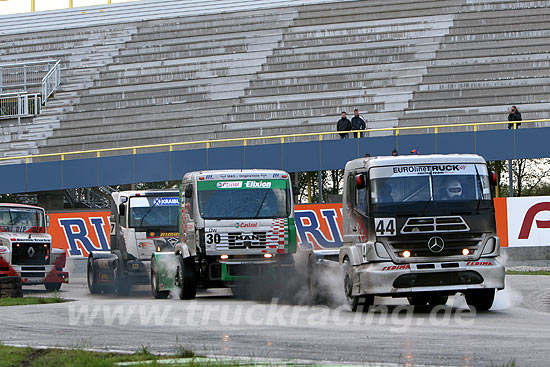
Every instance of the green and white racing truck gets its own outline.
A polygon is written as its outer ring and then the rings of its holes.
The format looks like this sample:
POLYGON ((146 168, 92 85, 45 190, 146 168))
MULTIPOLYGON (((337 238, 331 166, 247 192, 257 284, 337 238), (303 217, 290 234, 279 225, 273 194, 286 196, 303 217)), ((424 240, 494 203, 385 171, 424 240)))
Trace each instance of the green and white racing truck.
POLYGON ((222 170, 193 172, 184 175, 180 188, 180 217, 179 240, 173 253, 154 252, 151 263, 151 285, 154 298, 167 298, 171 290, 177 289, 180 299, 190 299, 195 297, 198 283, 202 288, 231 287, 235 295, 240 296, 248 292, 252 284, 258 284, 264 290, 277 291, 281 279, 294 276, 294 261, 292 256, 296 251, 296 232, 294 220, 294 207, 290 175, 286 172, 274 170, 222 170), (267 284, 263 280, 272 281, 267 284))

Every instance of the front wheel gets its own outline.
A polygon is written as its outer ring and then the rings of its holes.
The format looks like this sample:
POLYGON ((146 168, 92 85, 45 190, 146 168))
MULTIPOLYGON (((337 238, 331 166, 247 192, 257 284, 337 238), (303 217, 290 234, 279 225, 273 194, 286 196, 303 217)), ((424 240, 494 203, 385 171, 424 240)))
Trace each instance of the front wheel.
POLYGON ((468 305, 474 307, 478 311, 486 311, 490 309, 494 301, 495 293, 495 289, 481 289, 477 290, 470 290, 465 292, 466 301, 468 305))
POLYGON ((170 291, 162 290, 158 289, 160 288, 159 276, 155 257, 153 257, 151 261, 151 286, 153 297, 156 299, 165 299, 169 297, 170 291))
POLYGON ((196 297, 197 281, 197 277, 195 267, 195 261, 193 257, 184 258, 180 255, 178 258, 178 267, 176 275, 176 283, 179 288, 179 299, 192 299, 196 297))
POLYGON ((344 289, 346 300, 352 312, 356 312, 358 306, 359 300, 359 296, 352 296, 353 286, 353 279, 352 268, 349 259, 345 257, 344 264, 344 289))
POLYGON ((45 283, 45 289, 50 292, 57 291, 59 291, 61 287, 62 283, 45 283))

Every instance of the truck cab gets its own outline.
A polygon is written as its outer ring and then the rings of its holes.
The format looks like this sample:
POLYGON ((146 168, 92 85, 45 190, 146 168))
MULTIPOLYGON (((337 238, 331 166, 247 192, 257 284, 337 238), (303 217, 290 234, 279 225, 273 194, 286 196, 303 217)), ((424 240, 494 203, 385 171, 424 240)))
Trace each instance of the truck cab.
POLYGON ((13 204, 1 203, 0 208, 0 276, 20 276, 23 285, 31 285, 44 284, 46 289, 50 291, 59 290, 62 284, 69 282, 69 274, 63 270, 66 263, 66 254, 64 250, 52 247, 52 238, 47 232, 48 219, 43 208, 30 205, 13 204))
POLYGON ((344 290, 351 309, 355 310, 361 299, 369 307, 375 296, 406 297, 412 305, 445 304, 448 296, 460 292, 465 294, 467 303, 479 310, 488 310, 492 305, 496 290, 504 289, 504 268, 498 259, 500 242, 497 236, 492 194, 491 175, 483 158, 476 155, 428 155, 424 156, 382 157, 356 159, 347 163, 345 169, 343 200, 343 225, 344 243, 339 252, 339 261, 344 267, 344 290))
POLYGON ((122 295, 128 293, 132 285, 149 284, 150 261, 152 254, 156 251, 172 251, 178 238, 179 198, 178 190, 143 190, 139 191, 112 192, 110 224, 111 230, 110 242, 111 252, 99 251, 93 251, 88 258, 88 285, 91 293, 112 292, 122 295))
POLYGON ((180 192, 180 237, 174 253, 176 261, 165 260, 171 255, 164 253, 155 253, 153 260, 152 288, 154 296, 158 298, 168 297, 169 291, 175 286, 180 288, 180 298, 194 298, 197 284, 205 288, 230 286, 235 293, 239 293, 251 280, 284 269, 293 269, 294 265, 292 255, 296 250, 296 231, 294 221, 292 189, 289 174, 283 171, 265 170, 227 170, 225 171, 210 171, 190 172, 183 177, 180 192), (175 264, 171 277, 167 264, 175 264))

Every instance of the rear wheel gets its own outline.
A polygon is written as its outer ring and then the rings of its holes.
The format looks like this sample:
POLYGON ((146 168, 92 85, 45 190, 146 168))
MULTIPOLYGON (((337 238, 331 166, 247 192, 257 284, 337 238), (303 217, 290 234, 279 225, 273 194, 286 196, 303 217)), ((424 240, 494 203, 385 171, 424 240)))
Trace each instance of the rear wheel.
POLYGON ((59 291, 61 287, 62 283, 45 283, 45 289, 50 292, 57 291, 59 291))
POLYGON ((90 293, 93 294, 97 294, 101 292, 100 286, 98 285, 94 262, 93 257, 89 256, 88 258, 87 265, 87 274, 88 288, 90 293))
POLYGON ((445 305, 446 304, 448 300, 448 296, 434 295, 428 297, 428 304, 431 306, 445 305))
POLYGON ((490 309, 494 301, 495 293, 495 289, 481 289, 477 290, 472 290, 465 292, 466 301, 468 305, 474 307, 478 311, 486 311, 490 309))
POLYGON ((184 258, 180 255, 178 258, 178 267, 176 275, 176 284, 180 287, 179 292, 179 299, 191 299, 195 298, 196 294, 197 284, 197 278, 195 266, 195 261, 193 257, 184 258))
POLYGON ((118 260, 115 260, 113 264, 113 293, 119 296, 124 296, 128 295, 129 291, 128 279, 124 275, 118 260))
POLYGON ((168 291, 160 290, 160 286, 159 277, 156 261, 155 257, 153 257, 151 263, 151 285, 153 297, 156 299, 165 299, 169 296, 170 292, 171 291, 168 291))

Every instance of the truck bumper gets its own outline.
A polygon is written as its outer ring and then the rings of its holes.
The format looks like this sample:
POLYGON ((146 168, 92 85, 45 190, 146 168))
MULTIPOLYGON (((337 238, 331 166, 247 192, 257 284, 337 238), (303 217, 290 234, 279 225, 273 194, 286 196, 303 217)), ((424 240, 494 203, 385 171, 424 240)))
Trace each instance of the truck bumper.
POLYGON ((365 264, 355 267, 354 285, 352 295, 363 295, 368 294, 390 296, 405 296, 419 292, 435 292, 451 294, 473 289, 503 289, 505 272, 504 266, 494 258, 489 258, 476 261, 451 262, 416 264, 401 264, 397 265, 390 262, 373 263, 365 264))
MULTIPOLYGON (((33 285, 49 283, 69 283, 69 273, 57 268, 53 265, 29 266, 24 266, 12 265, 11 268, 21 277, 23 285, 33 285)), ((0 276, 6 275, 8 274, 2 274, 5 272, 0 271, 0 276)))

